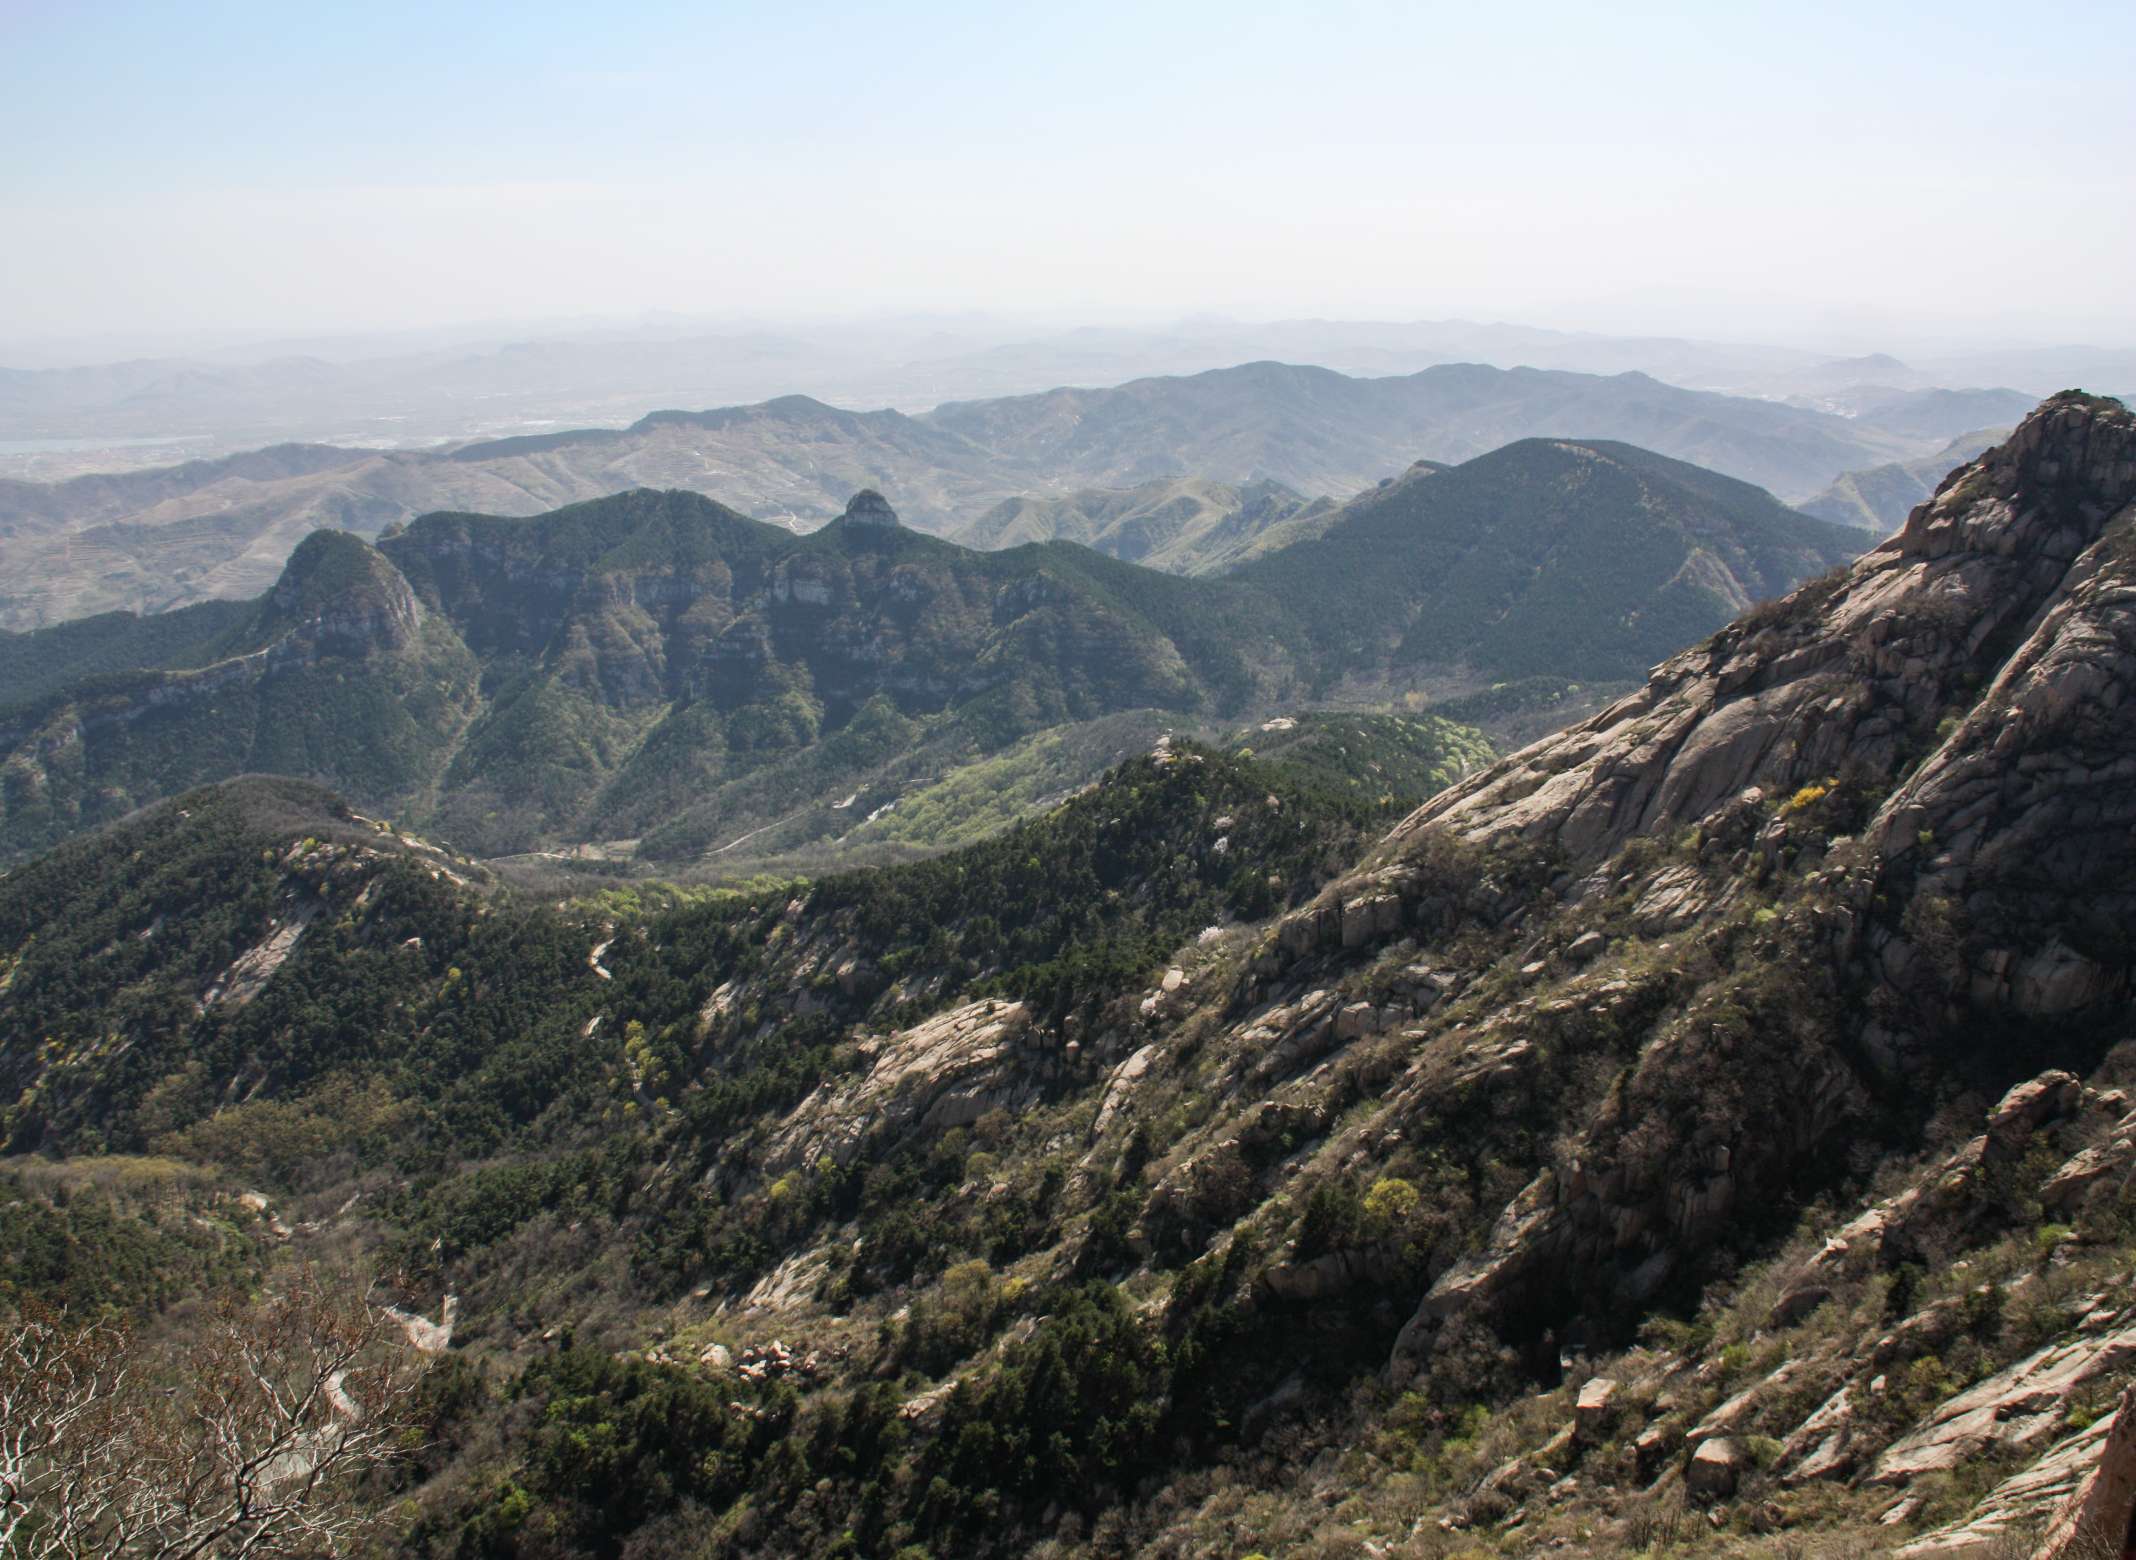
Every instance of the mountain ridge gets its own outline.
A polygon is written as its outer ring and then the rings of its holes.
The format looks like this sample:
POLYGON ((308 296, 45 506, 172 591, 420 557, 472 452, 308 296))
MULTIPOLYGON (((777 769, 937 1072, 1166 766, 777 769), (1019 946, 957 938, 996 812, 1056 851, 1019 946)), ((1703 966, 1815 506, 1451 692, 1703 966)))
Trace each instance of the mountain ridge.
POLYGON ((1602 376, 1449 364, 1405 376, 1362 380, 1307 366, 1262 363, 1192 375, 943 406, 925 414, 847 411, 801 395, 708 412, 651 412, 628 428, 539 434, 439 451, 349 452, 285 446, 282 473, 253 456, 49 486, 0 483, 0 561, 18 584, 0 600, 0 625, 31 628, 117 606, 165 607, 265 590, 288 549, 320 523, 373 535, 424 512, 442 510, 527 514, 635 487, 691 488, 802 530, 831 518, 856 487, 889 486, 915 528, 953 534, 1006 498, 1187 478, 1236 483, 1270 479, 1306 495, 1361 493, 1420 458, 1462 461, 1518 438, 1576 432, 1649 446, 1800 497, 1852 469, 1926 453, 1942 441, 1884 433, 1859 421, 1772 402, 1676 388, 1641 374, 1602 376))
POLYGON ((1340 507, 1327 497, 1309 500, 1273 479, 1231 484, 1192 478, 1158 478, 1132 487, 1080 489, 1054 498, 1024 495, 1008 498, 953 533, 953 539, 979 548, 995 548, 1032 540, 1070 540, 1118 558, 1175 573, 1193 575, 1221 573, 1243 561, 1317 532, 1340 507))
MULTIPOLYGON (((88 1183, 103 1149, 154 1154, 287 1211, 284 1261, 355 1246, 400 1275, 402 1305, 447 1316, 452 1354, 425 1465, 390 1492, 409 1556, 631 1553, 1199 1553, 1494 1549, 1632 1556, 1668 1547, 1744 1553, 2021 1554, 2059 1511, 2125 1530, 2136 1355, 2135 1054, 2126 1038, 2136 904, 2136 417, 2118 403, 2064 394, 1944 482, 1894 538, 1666 659, 1632 696, 1439 792, 1384 833, 1373 811, 1241 752, 1168 741, 1042 817, 926 863, 676 901, 523 899, 289 781, 199 791, 0 877, 0 1072, 7 1139, 88 1183)), ((78 1237, 103 1205, 24 1192, 8 1211, 78 1237)))
MULTIPOLYGON (((9 720, 0 775, 0 836, 28 844, 235 769, 277 769, 263 751, 305 756, 293 773, 336 780, 368 807, 418 806, 420 825, 488 853, 629 839, 670 858, 770 824, 825 789, 856 796, 931 743, 990 753, 1039 729, 1148 707, 1216 721, 1321 696, 1347 679, 1392 698, 1425 682, 1459 692, 1509 675, 1575 681, 1631 676, 1739 603, 1845 557, 1845 536, 1675 462, 1583 498, 1564 473, 1605 457, 1544 441, 1428 479, 1472 500, 1519 472, 1562 530, 1510 529, 1495 545, 1496 573, 1456 601, 1399 530, 1363 528, 1371 503, 1330 513, 1326 532, 1225 578, 1188 580, 1052 541, 984 553, 853 512, 801 537, 689 492, 634 492, 525 519, 435 512, 368 543, 344 532, 315 532, 250 616, 192 607, 169 635, 177 665, 125 672, 119 646, 152 643, 140 619, 0 640, 0 669, 16 665, 37 697, 9 720), (1550 551, 1588 531, 1587 548, 1642 547, 1645 572, 1622 570, 1586 605, 1542 602, 1487 633, 1485 620, 1569 577, 1550 551), (326 700, 356 741, 369 730, 380 757, 355 767, 309 703, 264 721, 263 689, 282 678, 345 680, 326 700), (1792 527, 1792 551, 1736 544, 1704 563, 1681 517, 1705 513, 1722 532, 1792 527), (1409 636, 1359 641, 1344 571, 1376 579, 1375 609, 1409 636), (98 672, 70 697, 67 665, 98 672), (1434 637, 1418 626, 1438 613, 1450 620, 1434 637), (1574 652, 1565 634, 1591 629, 1592 641, 1574 652), (335 601, 357 580, 361 602, 335 601)), ((1443 549, 1504 518, 1450 506, 1437 532, 1443 549)), ((1382 505, 1425 480, 1421 465, 1373 497, 1382 505)), ((842 833, 847 820, 817 808, 807 828, 842 833)))

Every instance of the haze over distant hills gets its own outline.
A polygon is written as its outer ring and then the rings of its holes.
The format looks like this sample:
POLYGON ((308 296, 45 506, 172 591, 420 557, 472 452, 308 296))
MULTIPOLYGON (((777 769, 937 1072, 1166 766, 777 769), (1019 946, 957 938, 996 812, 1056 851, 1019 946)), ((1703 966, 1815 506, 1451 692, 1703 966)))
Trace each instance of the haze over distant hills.
POLYGON ((2014 423, 2029 411, 2037 398, 2009 390, 1956 390, 1944 388, 1904 388, 1863 383, 1822 397, 1800 396, 1792 398, 1793 404, 1803 404, 1867 422, 1891 434, 1921 437, 1949 437, 1981 428, 2014 423))
POLYGON ((625 424, 658 407, 741 404, 799 392, 845 407, 886 406, 917 413, 943 402, 1182 375, 1263 359, 1316 364, 1361 377, 1404 375, 1445 363, 1473 363, 1608 375, 1636 371, 1682 386, 1776 399, 1840 395, 1862 386, 1914 389, 2007 385, 2033 398, 2073 384, 2105 391, 2136 388, 2136 351, 2070 347, 1937 354, 1904 360, 1884 352, 1852 357, 1782 346, 1566 331, 1471 321, 1201 320, 1162 325, 1046 329, 969 317, 741 327, 662 318, 630 324, 253 341, 225 346, 159 344, 120 359, 115 343, 0 348, 1 475, 48 477, 79 472, 70 445, 96 450, 97 470, 141 465, 161 450, 201 457, 293 440, 403 447, 564 427, 625 424))
POLYGON ((1131 487, 1082 489, 1059 497, 1023 496, 1007 499, 955 533, 963 544, 989 549, 1045 540, 1074 541, 1111 556, 1180 574, 1214 573, 1317 532, 1339 511, 1336 502, 1326 497, 1309 500, 1280 483, 1266 480, 1230 485, 1197 478, 1157 479, 1131 487))
POLYGON ((1845 525, 1857 525, 1883 535, 1899 526, 1915 506, 1930 497, 1943 477, 1957 466, 1971 460, 2008 437, 2009 429, 1987 429, 1957 437, 1937 453, 1902 462, 1896 462, 1844 474, 1823 492, 1797 506, 1803 513, 1845 525))
POLYGON ((625 430, 594 429, 494 440, 438 451, 354 451, 301 445, 147 472, 84 477, 58 484, 0 483, 0 626, 29 627, 114 608, 156 609, 265 590, 300 537, 322 524, 374 536, 395 522, 437 509, 525 515, 639 486, 688 489, 801 530, 831 518, 854 488, 873 484, 896 493, 910 525, 955 535, 1007 498, 1193 478, 1228 484, 1272 480, 1308 497, 1355 494, 1423 459, 1459 462, 1524 437, 1563 436, 1629 442, 1797 497, 1816 492, 1844 472, 1930 453, 1951 436, 1933 409, 1906 395, 1889 404, 1920 432, 1888 433, 1870 419, 1679 388, 1648 377, 1448 365, 1397 378, 1356 379, 1322 368, 1261 362, 1196 375, 944 405, 919 417, 892 410, 852 413, 800 396, 706 412, 655 412, 625 430))

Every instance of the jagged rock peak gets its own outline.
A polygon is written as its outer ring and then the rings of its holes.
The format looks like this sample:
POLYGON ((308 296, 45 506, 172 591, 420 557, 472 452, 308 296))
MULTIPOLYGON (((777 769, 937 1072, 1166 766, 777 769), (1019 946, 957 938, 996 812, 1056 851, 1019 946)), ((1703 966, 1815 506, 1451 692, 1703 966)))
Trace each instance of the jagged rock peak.
POLYGON ((396 647, 412 639, 424 612, 407 580, 382 553, 350 532, 322 528, 308 536, 292 554, 277 584, 262 603, 261 631, 271 634, 294 632, 346 654, 396 647))
MULTIPOLYGON (((2112 519, 2136 501, 2136 417, 2114 400, 2067 392, 2044 401, 2003 444, 1954 472, 1896 535, 1841 574, 1814 581, 1657 667, 1646 687, 1585 722, 1551 736, 1428 802, 1390 836, 1398 852, 1438 827, 1478 842, 1515 836, 1551 840, 1574 860, 1596 861, 1635 835, 1673 836, 1755 787, 1780 799, 1847 770, 1888 783, 1941 719, 1969 708, 2039 622, 2047 637, 2021 660, 2029 667, 2058 638, 2067 654, 2079 653, 2054 605, 2090 606, 2092 574, 2123 584, 2130 570, 2103 541, 2112 519)), ((2104 670, 2116 668, 2093 649, 2079 655, 2104 670)))
POLYGON ((844 512, 844 517, 849 523, 894 528, 900 524, 897 513, 881 493, 871 488, 865 488, 856 492, 849 501, 844 512))
POLYGON ((1958 550, 2010 555, 2026 543, 2060 542, 2070 555, 2096 538, 2105 519, 2136 497, 2136 417, 2118 400, 2071 390, 2050 397, 2029 414, 2006 441, 1950 473, 1929 500, 1917 507, 1885 549, 1909 556, 1942 557, 1958 550), (2033 512, 2046 507, 2062 507, 2065 521, 2077 521, 2078 534, 2059 537, 2036 535, 2033 512))

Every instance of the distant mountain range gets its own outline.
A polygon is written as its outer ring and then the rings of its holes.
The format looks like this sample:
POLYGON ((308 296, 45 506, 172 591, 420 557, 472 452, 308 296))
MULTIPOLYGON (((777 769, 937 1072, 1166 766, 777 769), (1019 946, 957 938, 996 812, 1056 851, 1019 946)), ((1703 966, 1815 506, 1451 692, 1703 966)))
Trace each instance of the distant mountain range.
POLYGON ((342 531, 315 532, 260 599, 200 604, 160 616, 106 615, 0 641, 0 848, 28 850, 190 786, 253 770, 314 778, 485 855, 591 844, 675 860, 733 847, 769 829, 782 844, 839 838, 917 785, 1040 733, 1142 709, 1216 722, 1320 698, 1344 684, 1456 693, 1517 679, 1626 680, 1742 607, 1852 556, 1860 536, 1795 514, 1752 486, 1624 445, 1530 439, 1444 472, 1422 467, 1334 513, 1324 532, 1215 579, 1176 578, 1057 541, 981 553, 904 528, 880 497, 863 492, 835 523, 801 537, 687 492, 637 491, 522 519, 437 512, 369 543, 342 531))
POLYGON ((28 628, 114 608, 153 610, 265 590, 301 537, 322 525, 374 536, 393 523, 438 510, 525 515, 639 486, 695 490, 802 531, 830 519, 853 489, 869 484, 895 493, 914 527, 951 536, 988 523, 1003 500, 1197 479, 1227 485, 1274 481, 1303 496, 1355 494, 1423 459, 1457 462, 1525 437, 1567 435, 1632 443, 1794 496, 1812 494, 1845 472, 1932 453, 1957 431, 1933 399, 1901 394, 1882 410, 1909 430, 1891 433, 1871 419, 1674 387, 1637 373, 1611 377, 1449 364, 1404 377, 1357 380, 1322 368, 1256 363, 1209 373, 942 406, 926 414, 845 411, 801 396, 701 413, 653 413, 626 429, 583 430, 488 441, 440 451, 387 451, 292 445, 170 468, 0 487, 0 626, 28 628))
MULTIPOLYGON (((932 860, 713 892, 559 879, 542 893, 302 781, 256 776, 204 787, 0 875, 0 1237, 7 1301, 93 1366, 137 1325, 138 1391, 89 1423, 124 1456, 194 1407, 221 1428, 237 1361, 324 1404, 306 1426, 394 1425, 416 1460, 374 1481, 376 1553, 481 1560, 932 1555, 1707 1555, 2107 1560, 2136 1528, 2136 1058, 2129 1040, 2135 953, 2136 418, 2117 403, 2057 395, 1870 552, 1672 656, 1604 712, 1445 785, 1471 758, 1430 724, 1266 721, 1237 741, 1146 750, 1035 819, 932 860), (403 1412, 369 1351, 345 1377, 282 1362, 271 1345, 355 1336, 354 1274, 378 1273, 379 1324, 436 1362, 403 1412), (303 1300, 341 1281, 348 1311, 303 1300)), ((227 700, 292 674, 343 723, 362 718, 367 643, 484 665, 464 755, 513 687, 550 689, 549 749, 567 748, 565 688, 607 709, 652 690, 913 690, 903 653, 1016 641, 1042 690, 1098 607, 1151 624, 1243 584, 1162 578, 1058 544, 978 556, 890 528, 877 504, 799 543, 683 495, 633 495, 532 522, 434 518, 379 546, 314 538, 248 620, 266 668, 198 669, 227 700)), ((1699 538, 1696 578, 1793 544, 1759 500, 1632 450, 1526 445, 1362 499, 1308 550, 1309 616, 1373 582, 1338 560, 1414 530, 1463 643, 1490 644, 1500 603, 1534 635, 1564 603, 1525 581, 1577 566, 1620 613, 1680 539, 1699 538), (1444 551, 1498 490, 1525 516, 1460 555, 1444 551)))
POLYGON ((2107 391, 2136 388, 2136 352, 2072 347, 1930 355, 1905 362, 1884 352, 1849 358, 1797 347, 1652 336, 1622 336, 1470 321, 1198 320, 1159 325, 1049 329, 964 317, 745 328, 669 319, 625 323, 262 340, 247 344, 161 343, 153 355, 117 342, 97 349, 126 360, 98 362, 23 344, 0 346, 0 380, 0 456, 35 462, 16 476, 65 474, 66 445, 154 444, 205 457, 289 441, 411 446, 557 427, 628 423, 655 407, 742 404, 797 391, 843 406, 888 406, 915 413, 951 401, 1193 373, 1261 359, 1313 364, 1372 378, 1461 363, 1610 375, 1637 371, 1686 387, 1777 399, 1843 393, 1864 385, 1919 389, 2003 384, 2035 397, 2074 384, 2107 391))
POLYGON ((1960 390, 1937 388, 1900 388, 1864 383, 1829 395, 1792 397, 1795 403, 1861 420, 1893 436, 1923 438, 1951 438, 1983 428, 2013 425, 2031 410, 2037 398, 2004 389, 1960 390))

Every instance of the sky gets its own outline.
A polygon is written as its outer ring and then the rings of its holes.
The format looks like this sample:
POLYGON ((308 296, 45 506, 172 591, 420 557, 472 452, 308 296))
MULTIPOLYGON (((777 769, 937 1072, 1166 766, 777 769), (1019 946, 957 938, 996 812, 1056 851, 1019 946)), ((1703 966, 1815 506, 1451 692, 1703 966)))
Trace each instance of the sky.
POLYGON ((1143 3, 615 4, 111 4, 0 0, 0 340, 221 330, 358 331, 663 310, 720 320, 835 320, 914 311, 975 311, 1071 323, 1176 317, 1497 318, 1570 328, 1767 340, 2136 343, 2135 7, 2127 4, 1727 4, 1143 3))

